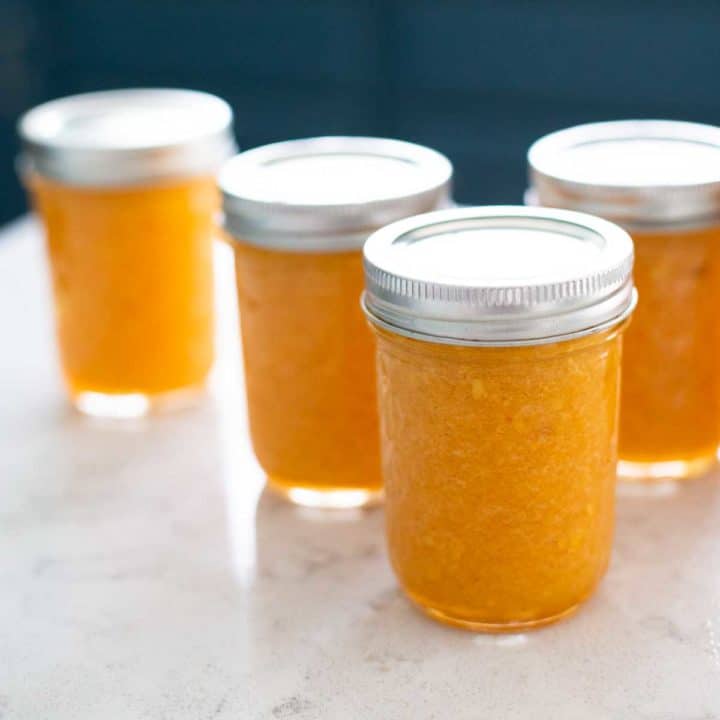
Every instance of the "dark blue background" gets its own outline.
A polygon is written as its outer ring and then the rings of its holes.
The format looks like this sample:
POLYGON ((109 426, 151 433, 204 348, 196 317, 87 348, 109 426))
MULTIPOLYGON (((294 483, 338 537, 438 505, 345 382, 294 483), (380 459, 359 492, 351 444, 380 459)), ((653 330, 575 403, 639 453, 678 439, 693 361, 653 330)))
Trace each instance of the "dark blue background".
POLYGON ((520 201, 525 182, 524 153, 535 137, 557 128, 586 121, 631 117, 672 117, 720 124, 720 1, 682 2, 675 0, 496 0, 283 0, 0 0, 0 221, 12 218, 26 207, 12 167, 17 148, 14 126, 19 113, 43 100, 77 92, 128 86, 176 86, 208 90, 229 99, 237 114, 237 135, 243 148, 279 139, 330 133, 369 134, 408 138, 447 152, 457 167, 457 199, 477 203, 520 201))

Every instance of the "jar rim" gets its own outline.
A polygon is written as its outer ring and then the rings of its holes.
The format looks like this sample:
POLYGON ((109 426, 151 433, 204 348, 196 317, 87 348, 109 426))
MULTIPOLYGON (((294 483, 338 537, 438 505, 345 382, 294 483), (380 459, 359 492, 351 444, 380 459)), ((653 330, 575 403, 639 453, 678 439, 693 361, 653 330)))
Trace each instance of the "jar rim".
POLYGON ((368 308, 365 291, 361 294, 360 302, 361 308, 369 322, 373 325, 394 334, 423 342, 462 347, 527 347, 567 342, 600 333, 621 325, 629 319, 636 308, 639 296, 637 290, 633 288, 630 302, 621 314, 602 323, 585 329, 558 335, 529 339, 505 340, 486 340, 443 336, 415 331, 387 322, 376 315, 368 308))

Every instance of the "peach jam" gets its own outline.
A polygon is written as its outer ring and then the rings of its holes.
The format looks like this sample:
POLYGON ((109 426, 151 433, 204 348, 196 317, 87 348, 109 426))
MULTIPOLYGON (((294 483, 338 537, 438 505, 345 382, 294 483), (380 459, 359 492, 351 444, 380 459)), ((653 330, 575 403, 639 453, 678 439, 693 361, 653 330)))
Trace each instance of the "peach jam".
POLYGON ((22 118, 19 128, 23 143, 23 176, 45 228, 54 292, 56 321, 62 371, 73 403, 84 413, 103 416, 137 416, 155 408, 188 402, 202 388, 213 361, 212 241, 219 198, 213 173, 233 150, 230 108, 219 98, 191 91, 146 89, 95 93, 65 98, 36 107, 22 118))
POLYGON ((434 619, 474 630, 496 632, 536 627, 568 615, 590 596, 608 566, 613 529, 621 337, 636 300, 631 277, 633 250, 629 235, 609 222, 579 213, 511 207, 484 207, 441 211, 395 223, 372 235, 365 246, 366 291, 363 304, 377 335, 377 369, 388 549, 394 572, 408 597, 434 619))
POLYGON ((591 212, 623 225, 635 239, 635 280, 640 298, 639 308, 626 335, 622 375, 622 393, 619 448, 619 475, 626 480, 697 477, 715 465, 720 428, 720 128, 673 121, 621 121, 573 127, 541 138, 529 151, 532 191, 539 205, 591 212))
POLYGON ((382 487, 380 468, 373 336, 360 308, 363 277, 361 247, 370 232, 394 220, 447 205, 452 169, 447 159, 433 150, 400 141, 353 137, 336 137, 289 141, 248 151, 229 161, 221 173, 226 229, 234 247, 250 430, 254 449, 271 489, 296 503, 324 507, 362 506, 378 500, 382 487))

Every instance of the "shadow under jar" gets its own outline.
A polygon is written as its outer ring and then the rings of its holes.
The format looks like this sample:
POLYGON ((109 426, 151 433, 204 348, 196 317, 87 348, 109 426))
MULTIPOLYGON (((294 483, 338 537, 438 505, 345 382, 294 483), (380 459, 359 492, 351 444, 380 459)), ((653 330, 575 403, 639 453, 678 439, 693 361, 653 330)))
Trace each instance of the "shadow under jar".
POLYGON ((720 128, 683 122, 642 120, 590 124, 559 131, 537 141, 528 153, 533 201, 540 205, 590 212, 623 225, 631 234, 635 244, 635 280, 641 302, 626 336, 622 374, 622 394, 619 451, 619 476, 627 480, 683 479, 702 475, 715 465, 720 429, 720 128))
POLYGON ((363 506, 379 500, 382 488, 380 469, 373 337, 360 307, 363 278, 361 247, 371 232, 387 223, 448 204, 452 168, 447 158, 430 149, 401 141, 354 137, 328 137, 278 143, 248 151, 228 162, 220 176, 226 227, 234 248, 250 429, 254 449, 272 490, 298 504, 325 507, 363 506))
POLYGON ((172 407, 194 400, 202 390, 213 361, 213 323, 212 246, 219 196, 214 175, 222 162, 234 152, 229 105, 214 96, 185 90, 141 89, 84 94, 50 102, 29 111, 20 121, 19 130, 23 145, 21 173, 45 228, 53 285, 57 331, 63 375, 74 405, 81 411, 95 416, 122 417, 142 415, 153 409, 172 407))
POLYGON ((420 608, 437 620, 477 631, 502 632, 541 626, 569 614, 588 598, 606 570, 612 543, 621 337, 636 300, 631 278, 632 242, 623 230, 608 222, 578 213, 511 207, 485 207, 436 212, 396 223, 372 235, 365 247, 366 291, 363 304, 377 335, 377 367, 388 547, 393 568, 405 592, 420 608))

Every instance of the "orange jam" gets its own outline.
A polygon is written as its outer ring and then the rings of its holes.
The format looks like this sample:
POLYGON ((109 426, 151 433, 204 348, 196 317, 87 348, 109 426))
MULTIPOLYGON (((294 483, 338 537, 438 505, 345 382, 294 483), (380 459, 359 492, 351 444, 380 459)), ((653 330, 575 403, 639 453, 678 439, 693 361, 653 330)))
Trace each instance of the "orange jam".
POLYGON ((621 333, 619 328, 567 342, 526 347, 463 347, 418 341, 378 330, 378 380, 386 501, 387 535, 391 561, 401 585, 412 600, 436 619, 478 630, 510 630, 548 623, 569 613, 591 594, 607 567, 612 542, 621 333))
POLYGON ((245 151, 226 163, 220 175, 226 231, 235 248, 238 294, 250 430, 256 456, 267 475, 269 488, 296 504, 325 508, 360 507, 378 502, 382 491, 375 382, 374 339, 359 305, 363 286, 362 246, 371 232, 389 221, 434 209, 447 203, 452 168, 448 160, 433 150, 402 141, 359 137, 327 137, 287 141, 245 151))
POLYGON ((193 402, 203 387, 213 360, 213 308, 212 245, 215 216, 220 204, 214 176, 220 164, 234 151, 231 108, 219 98, 195 91, 168 89, 127 89, 76 95, 41 104, 23 115, 18 127, 23 147, 19 166, 45 228, 54 294, 57 333, 63 374, 74 406, 86 414, 104 417, 132 417, 193 402))
POLYGON ((622 410, 619 447, 622 473, 643 476, 656 474, 688 476, 700 474, 715 463, 720 421, 720 319, 720 228, 714 227, 699 230, 632 232, 636 250, 635 280, 641 299, 625 341, 622 388, 622 410))
POLYGON ((374 233, 364 247, 366 289, 362 303, 375 332, 382 469, 385 485, 387 541, 391 565, 408 598, 434 619, 474 631, 505 632, 542 626, 572 613, 593 591, 607 569, 612 544, 618 437, 621 337, 637 299, 632 280, 633 247, 630 237, 620 228, 596 217, 564 211, 502 206, 444 210, 397 222, 374 233))
POLYGON ((87 393, 111 395, 141 394, 151 397, 202 386, 213 361, 212 252, 213 216, 220 202, 213 178, 203 177, 149 186, 98 188, 75 187, 37 177, 32 182, 36 205, 46 230, 55 301, 57 328, 63 373, 72 396, 78 398, 87 393))
POLYGON ((527 198, 543 206, 579 210, 612 220, 629 229, 636 246, 635 280, 639 295, 638 311, 628 331, 623 359, 618 475, 625 480, 685 479, 703 474, 715 465, 720 435, 720 177, 720 127, 678 121, 632 120, 589 124, 561 130, 539 139, 528 152, 532 188, 527 198))
POLYGON ((313 493, 330 492, 342 503, 343 494, 350 504, 356 494, 378 495, 381 487, 372 335, 360 308, 359 299, 363 283, 361 252, 299 253, 264 249, 234 242, 250 427, 254 449, 273 489, 299 502, 313 493))

